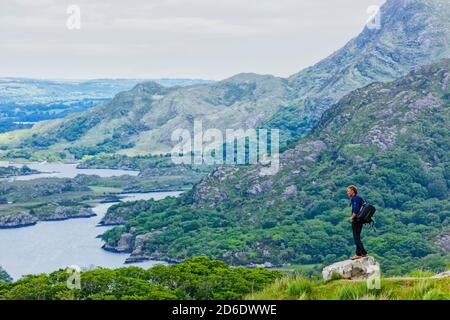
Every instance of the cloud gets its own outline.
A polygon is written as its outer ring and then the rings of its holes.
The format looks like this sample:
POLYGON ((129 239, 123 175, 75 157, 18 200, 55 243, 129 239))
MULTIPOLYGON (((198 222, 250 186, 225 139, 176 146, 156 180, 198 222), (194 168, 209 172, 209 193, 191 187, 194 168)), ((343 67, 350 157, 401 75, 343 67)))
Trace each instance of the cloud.
POLYGON ((338 48, 361 30, 367 18, 366 8, 373 4, 380 4, 385 0, 314 0, 143 0, 1 0, 0 5, 0 61, 7 61, 0 76, 60 77, 128 77, 187 76, 209 78, 223 78, 242 71, 273 74, 286 76, 319 60, 338 48), (81 30, 70 31, 66 28, 67 6, 73 4, 81 7, 81 30))

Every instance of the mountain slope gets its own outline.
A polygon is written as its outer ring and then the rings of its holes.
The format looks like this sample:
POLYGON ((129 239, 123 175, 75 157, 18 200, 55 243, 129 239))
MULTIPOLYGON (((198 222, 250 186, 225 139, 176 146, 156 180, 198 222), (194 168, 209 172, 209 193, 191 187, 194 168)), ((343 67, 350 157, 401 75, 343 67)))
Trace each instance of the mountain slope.
POLYGON ((266 118, 273 113, 274 107, 284 103, 289 92, 284 80, 276 77, 251 74, 242 74, 211 85, 196 85, 183 88, 165 88, 153 82, 139 84, 130 91, 120 93, 109 103, 95 107, 83 113, 73 115, 61 120, 40 123, 30 130, 0 136, 1 142, 22 147, 45 148, 50 147, 57 152, 70 148, 79 148, 95 147, 100 150, 106 145, 111 146, 113 150, 130 149, 127 154, 170 152, 171 134, 177 128, 192 128, 194 120, 202 120, 205 127, 214 127, 218 124, 223 128, 254 127, 258 120, 266 118))
POLYGON ((388 0, 381 10, 382 24, 379 30, 364 29, 362 33, 343 48, 317 64, 286 79, 266 75, 242 74, 211 85, 202 85, 164 90, 151 83, 139 85, 130 92, 120 94, 111 103, 61 121, 44 123, 31 130, 0 136, 0 143, 3 147, 48 148, 55 151, 75 150, 77 154, 82 154, 79 149, 88 148, 87 153, 117 151, 131 155, 169 152, 172 147, 170 136, 175 128, 191 129, 193 120, 203 120, 203 128, 246 128, 259 126, 280 128, 283 142, 294 140, 309 131, 327 108, 351 91, 375 81, 389 81, 405 74, 415 67, 449 56, 450 4, 444 0, 388 0))
MULTIPOLYGON (((144 80, 140 79, 104 79, 82 80, 48 80, 24 78, 0 78, 0 105, 11 104, 22 106, 37 104, 50 104, 83 100, 106 99, 110 99, 119 92, 130 89, 144 80)), ((190 79, 154 79, 153 81, 165 87, 182 86, 204 83, 210 83, 213 81, 190 79)))
MULTIPOLYGON (((384 270, 392 274, 400 274, 418 267, 442 269, 448 260, 433 242, 433 237, 450 226, 450 205, 448 187, 450 183, 450 140, 450 59, 411 72, 397 81, 389 83, 375 83, 352 92, 325 113, 314 131, 280 156, 280 171, 274 176, 260 176, 260 165, 243 168, 220 167, 206 177, 180 200, 170 200, 148 205, 147 209, 128 207, 127 216, 133 218, 125 226, 108 231, 104 236, 108 246, 114 247, 124 233, 131 233, 137 241, 129 243, 133 259, 152 258, 180 258, 202 254, 236 264, 261 263, 268 262, 278 265, 289 263, 310 264, 328 262, 344 258, 352 252, 352 246, 348 202, 345 192, 348 184, 357 184, 360 188, 362 196, 376 205, 378 209, 376 217, 378 233, 365 232, 367 249, 381 260, 384 270)), ((114 207, 107 215, 120 214, 114 207)))
POLYGON ((450 3, 445 0, 389 0, 380 8, 381 26, 379 30, 366 28, 355 38, 350 41, 342 48, 317 64, 289 77, 288 80, 296 95, 291 104, 290 108, 282 109, 265 123, 265 127, 279 127, 285 130, 283 139, 291 139, 296 137, 312 128, 325 110, 345 95, 351 91, 376 81, 391 81, 409 72, 413 68, 445 58, 450 57, 450 3))
MULTIPOLYGON (((83 111, 98 104, 108 102, 118 93, 125 90, 129 90, 142 81, 133 79, 101 79, 81 81, 69 80, 47 80, 20 78, 0 78, 0 132, 32 127, 33 123, 40 121, 52 119, 62 118, 72 113, 83 111)), ((203 83, 212 83, 212 81, 188 79, 155 79, 154 81, 166 87, 179 86, 184 86, 203 83)))

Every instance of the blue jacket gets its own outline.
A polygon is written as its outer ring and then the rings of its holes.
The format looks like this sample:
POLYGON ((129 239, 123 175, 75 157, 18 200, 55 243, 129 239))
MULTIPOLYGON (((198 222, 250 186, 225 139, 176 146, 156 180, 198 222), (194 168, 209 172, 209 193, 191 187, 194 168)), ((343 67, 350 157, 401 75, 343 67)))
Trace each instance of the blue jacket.
POLYGON ((356 215, 360 211, 362 204, 363 206, 364 200, 362 198, 357 195, 356 195, 351 198, 352 214, 355 213, 356 215))

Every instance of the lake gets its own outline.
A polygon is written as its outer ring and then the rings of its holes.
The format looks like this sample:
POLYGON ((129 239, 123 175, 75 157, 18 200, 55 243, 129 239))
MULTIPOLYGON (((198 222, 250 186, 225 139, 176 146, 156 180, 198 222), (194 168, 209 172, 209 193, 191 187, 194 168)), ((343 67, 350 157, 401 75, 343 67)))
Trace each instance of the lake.
MULTIPOLYGON (((97 216, 90 218, 76 219, 48 222, 39 222, 35 226, 13 229, 0 229, 0 265, 16 280, 24 275, 31 274, 48 273, 69 266, 75 265, 81 268, 90 268, 94 267, 115 268, 131 265, 137 265, 144 268, 148 268, 158 263, 166 263, 155 261, 151 261, 135 264, 123 264, 128 255, 108 252, 102 249, 103 241, 96 237, 112 227, 97 226, 108 208, 115 203, 102 203, 97 205, 93 209, 97 216)), ((92 174, 108 176, 128 174, 131 172, 122 170, 76 169, 75 165, 59 164, 26 164, 31 168, 43 171, 55 171, 52 176, 65 177, 72 177, 79 173, 92 174)), ((158 200, 170 196, 177 196, 182 192, 158 192, 127 194, 120 195, 122 201, 130 201, 154 199, 158 200)), ((27 178, 27 180, 38 178, 43 175, 29 175, 18 179, 27 178)))
MULTIPOLYGON (((103 177, 121 176, 125 175, 136 176, 139 174, 139 171, 124 170, 114 169, 80 169, 76 168, 77 164, 57 163, 29 163, 25 164, 30 168, 39 171, 43 173, 27 175, 8 178, 9 181, 16 180, 22 180, 22 181, 48 177, 69 178, 74 178, 77 174, 96 175, 103 177)), ((11 163, 5 162, 0 162, 0 166, 11 166, 22 167, 24 164, 11 163)))
MULTIPOLYGON (((15 280, 26 274, 48 273, 72 265, 76 265, 82 268, 97 266, 108 268, 116 268, 131 265, 136 265, 146 268, 162 262, 150 261, 137 264, 123 264, 128 255, 108 252, 102 249, 103 241, 96 237, 112 227, 101 227, 97 225, 108 209, 113 203, 103 203, 98 205, 93 209, 97 216, 88 218, 49 222, 40 222, 34 226, 14 229, 0 229, 0 264, 15 280)), ((156 200, 169 196, 178 196, 181 192, 155 192, 142 194, 128 194, 124 195, 123 201, 147 200, 152 198, 156 200)))

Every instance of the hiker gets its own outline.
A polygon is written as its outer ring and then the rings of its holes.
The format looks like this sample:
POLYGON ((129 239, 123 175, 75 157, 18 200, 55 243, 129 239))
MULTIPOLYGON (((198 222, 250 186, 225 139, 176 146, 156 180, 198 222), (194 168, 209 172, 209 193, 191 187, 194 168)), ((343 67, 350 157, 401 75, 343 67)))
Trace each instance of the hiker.
POLYGON ((357 220, 357 215, 361 208, 363 204, 364 200, 357 195, 357 189, 353 184, 347 188, 347 195, 351 198, 352 216, 352 226, 353 236, 356 247, 356 255, 351 258, 353 260, 359 259, 368 255, 365 249, 361 240, 361 232, 363 228, 364 223, 357 220))

